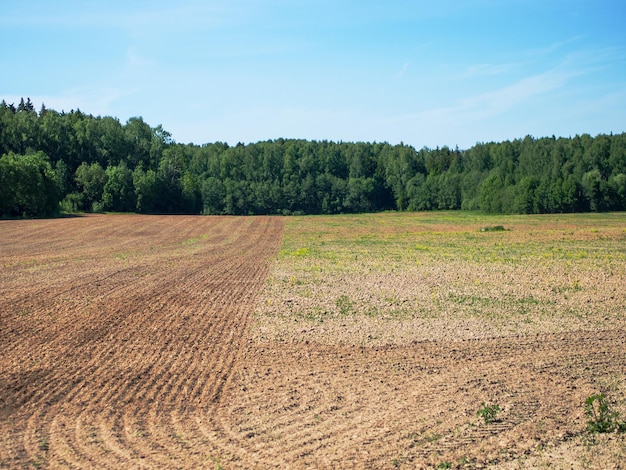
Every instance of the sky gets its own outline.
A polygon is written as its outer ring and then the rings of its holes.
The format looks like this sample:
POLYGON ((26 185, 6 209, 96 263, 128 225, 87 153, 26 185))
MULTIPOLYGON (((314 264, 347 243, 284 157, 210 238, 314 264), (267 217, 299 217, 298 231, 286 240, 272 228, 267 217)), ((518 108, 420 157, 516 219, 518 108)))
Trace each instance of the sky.
POLYGON ((201 144, 213 142, 248 143, 280 138, 317 140, 404 143, 418 148, 447 146, 467 149, 479 142, 498 142, 519 138, 626 132, 626 2, 620 0, 258 0, 152 1, 0 0, 0 99, 17 105, 21 97, 30 97, 37 110, 41 106, 67 112, 78 109, 88 114, 116 117, 122 122, 139 115, 152 127, 162 124, 176 142, 201 144))

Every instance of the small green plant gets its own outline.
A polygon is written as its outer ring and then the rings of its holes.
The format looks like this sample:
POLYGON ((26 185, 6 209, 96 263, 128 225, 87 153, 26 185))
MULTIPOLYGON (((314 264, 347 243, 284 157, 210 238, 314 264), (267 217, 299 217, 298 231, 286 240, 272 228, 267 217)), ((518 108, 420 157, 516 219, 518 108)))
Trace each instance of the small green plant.
POLYGON ((40 439, 39 446, 40 450, 47 452, 49 449, 49 442, 47 434, 43 434, 40 439))
POLYGON ((210 456, 209 459, 214 465, 214 470, 224 470, 224 468, 221 463, 221 461, 218 457, 210 456))
POLYGON ((490 232, 509 231, 505 227, 501 225, 496 225, 498 226, 487 226, 480 229, 481 232, 490 232))
POLYGON ((305 247, 301 248, 300 248, 290 254, 293 256, 300 257, 306 256, 310 254, 310 249, 305 247))
POLYGON ((338 308, 339 308, 341 315, 345 315, 349 314, 352 310, 353 308, 353 304, 349 297, 346 295, 342 295, 337 298, 335 303, 338 308))
POLYGON ((492 405, 488 405, 484 402, 482 402, 481 407, 477 412, 477 416, 483 417, 485 424, 489 424, 493 422, 497 421, 497 416, 500 411, 500 407, 496 404, 492 405))
POLYGON ((593 434, 597 433, 620 432, 626 432, 626 421, 622 421, 618 412, 611 410, 608 402, 604 393, 590 395, 585 402, 585 414, 588 418, 587 427, 587 431, 593 434))
POLYGON ((452 468, 452 464, 451 462, 443 461, 444 462, 440 462, 437 466, 437 469, 447 469, 452 468))

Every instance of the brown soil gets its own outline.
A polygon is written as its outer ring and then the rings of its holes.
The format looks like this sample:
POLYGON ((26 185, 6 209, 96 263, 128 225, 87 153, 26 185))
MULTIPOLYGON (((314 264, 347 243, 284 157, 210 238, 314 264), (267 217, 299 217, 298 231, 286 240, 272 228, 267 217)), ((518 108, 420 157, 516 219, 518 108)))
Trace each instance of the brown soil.
POLYGON ((231 392, 238 399, 226 404, 231 419, 224 423, 228 432, 266 466, 276 463, 283 468, 435 468, 449 463, 453 468, 480 468, 488 465, 501 466, 511 463, 513 468, 544 468, 542 462, 547 462, 553 468, 620 468, 626 447, 622 436, 614 434, 604 446, 585 446, 583 403, 588 396, 597 392, 595 383, 620 378, 613 391, 623 398, 626 347, 624 330, 556 335, 544 335, 459 341, 423 342, 397 347, 330 347, 312 343, 256 345, 248 354, 231 392), (496 422, 486 425, 476 414, 482 401, 502 407, 496 422), (573 443, 573 448, 561 449, 573 443))
POLYGON ((0 222, 0 322, 3 331, 0 346, 0 467, 139 468, 212 468, 221 456, 230 457, 230 440, 223 437, 218 412, 227 400, 222 392, 238 366, 256 296, 267 275, 271 258, 279 248, 284 223, 278 218, 234 218, 131 216, 91 216, 60 220, 0 222))
MULTIPOLYGON (((0 468, 397 468, 479 468, 491 465, 504 468, 622 468, 626 451, 623 435, 599 436, 594 444, 585 433, 584 398, 603 390, 622 413, 626 388, 626 329, 623 321, 615 321, 612 328, 558 328, 551 332, 473 334, 481 325, 466 325, 470 334, 446 334, 430 340, 417 335, 358 344, 343 341, 336 331, 306 331, 281 327, 281 335, 262 334, 269 324, 265 319, 251 329, 253 313, 263 287, 282 237, 283 219, 116 215, 40 221, 0 221, 0 468), (498 420, 487 425, 475 414, 482 402, 501 405, 498 420)), ((396 323, 382 320, 371 331, 395 329, 396 323)), ((336 330, 357 328, 341 318, 336 330)))

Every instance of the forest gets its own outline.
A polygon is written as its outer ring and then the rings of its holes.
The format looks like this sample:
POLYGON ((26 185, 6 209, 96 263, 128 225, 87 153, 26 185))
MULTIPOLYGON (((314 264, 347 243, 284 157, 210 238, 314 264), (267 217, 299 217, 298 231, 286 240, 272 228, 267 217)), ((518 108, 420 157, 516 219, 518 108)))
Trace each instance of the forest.
POLYGON ((404 144, 318 141, 279 139, 232 146, 218 142, 200 145, 177 143, 160 124, 153 128, 140 117, 129 118, 123 125, 116 117, 87 115, 79 110, 57 112, 42 105, 38 112, 28 98, 17 105, 0 102, 0 217, 56 216, 60 213, 113 211, 120 212, 254 215, 259 214, 324 214, 384 211, 478 210, 490 213, 552 213, 626 210, 626 134, 590 136, 586 134, 565 138, 527 136, 513 141, 478 143, 466 151, 447 147, 418 149, 404 144))

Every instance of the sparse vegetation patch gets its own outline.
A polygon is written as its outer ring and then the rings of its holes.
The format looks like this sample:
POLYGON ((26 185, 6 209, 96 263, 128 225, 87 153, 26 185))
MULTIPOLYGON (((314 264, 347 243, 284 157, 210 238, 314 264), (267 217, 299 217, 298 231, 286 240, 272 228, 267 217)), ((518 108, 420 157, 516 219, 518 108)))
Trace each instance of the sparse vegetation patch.
POLYGON ((505 229, 504 226, 500 225, 496 225, 494 226, 489 226, 483 227, 479 230, 482 232, 501 232, 506 231, 509 229, 505 229))
POLYGON ((601 393, 589 396, 585 401, 585 414, 588 419, 587 424, 587 430, 591 433, 595 433, 626 432, 626 421, 623 420, 618 412, 612 409, 605 394, 601 393))
POLYGON ((494 422, 498 420, 497 417, 500 411, 500 405, 496 404, 489 405, 482 401, 480 409, 477 412, 477 416, 481 417, 484 421, 485 424, 489 424, 494 422))
MULTIPOLYGON (((258 400, 279 402, 272 415, 264 419, 248 418, 255 409, 254 400, 240 410, 239 418, 265 424, 271 432, 287 436, 294 428, 305 437, 299 442, 304 449, 312 436, 320 440, 319 449, 297 463, 316 465, 325 457, 341 466, 347 462, 365 462, 374 467, 392 466, 398 468, 615 468, 626 458, 623 432, 589 432, 589 428, 620 430, 622 403, 593 400, 593 419, 578 405, 597 390, 611 389, 613 397, 624 395, 623 381, 613 383, 626 366, 625 317, 626 257, 622 246, 626 221, 625 214, 526 216, 489 216, 473 213, 448 212, 288 218, 284 243, 258 306, 252 335, 260 350, 281 352, 267 354, 267 361, 281 369, 302 368, 302 373, 286 378, 272 372, 258 389, 258 400), (298 390, 298 403, 319 403, 320 424, 296 425, 297 411, 288 419, 283 411, 291 402, 280 390, 298 390), (344 397, 337 415, 328 415, 320 397, 325 394, 330 403, 334 394, 344 397), (311 250, 306 258, 290 255, 304 245, 311 250), (492 235, 481 233, 481 228, 497 226, 492 235), (340 454, 336 461, 324 448, 340 454), (298 278, 298 285, 281 281, 298 278)), ((261 359, 254 373, 266 373, 261 359)))

